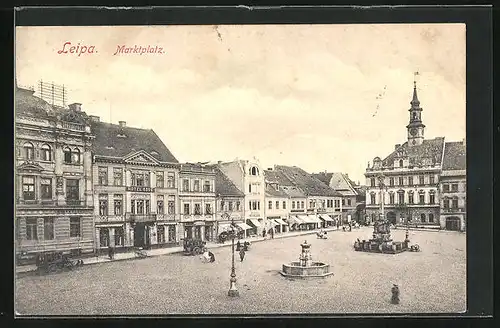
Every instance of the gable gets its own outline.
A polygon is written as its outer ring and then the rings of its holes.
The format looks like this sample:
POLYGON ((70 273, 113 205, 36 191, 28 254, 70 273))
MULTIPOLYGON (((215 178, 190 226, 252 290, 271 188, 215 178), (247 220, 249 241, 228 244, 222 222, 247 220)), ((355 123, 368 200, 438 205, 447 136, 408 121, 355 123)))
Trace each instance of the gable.
POLYGON ((142 149, 141 151, 135 152, 128 155, 124 157, 124 161, 127 163, 151 164, 157 165, 158 161, 150 155, 144 151, 142 149))

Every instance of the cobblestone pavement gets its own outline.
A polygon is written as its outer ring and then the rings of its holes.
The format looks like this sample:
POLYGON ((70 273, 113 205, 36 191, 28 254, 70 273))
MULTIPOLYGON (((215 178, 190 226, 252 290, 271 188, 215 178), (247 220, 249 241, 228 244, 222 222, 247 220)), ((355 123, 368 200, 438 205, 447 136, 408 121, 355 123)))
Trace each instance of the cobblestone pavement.
MULTIPOLYGON (((135 260, 97 264, 83 267, 73 271, 43 276, 27 276, 16 279, 16 311, 21 314, 40 315, 210 314, 279 313, 371 313, 460 312, 465 311, 466 289, 466 234, 454 232, 438 232, 410 231, 411 243, 419 244, 422 251, 417 253, 407 252, 395 255, 355 252, 351 246, 356 238, 367 239, 371 237, 371 228, 366 227, 350 232, 331 232, 327 240, 317 239, 312 235, 270 240, 253 244, 244 261, 240 262, 236 253, 236 269, 240 298, 228 298, 231 253, 229 247, 213 249, 216 259, 216 263, 202 263, 199 257, 174 254, 135 260), (312 244, 311 252, 314 260, 330 263, 334 275, 324 279, 306 280, 289 280, 278 274, 283 262, 297 261, 300 250, 300 243, 305 240, 312 244), (401 292, 401 304, 393 306, 390 302, 392 283, 398 284, 401 292)), ((394 240, 404 240, 405 230, 393 230, 394 240)))

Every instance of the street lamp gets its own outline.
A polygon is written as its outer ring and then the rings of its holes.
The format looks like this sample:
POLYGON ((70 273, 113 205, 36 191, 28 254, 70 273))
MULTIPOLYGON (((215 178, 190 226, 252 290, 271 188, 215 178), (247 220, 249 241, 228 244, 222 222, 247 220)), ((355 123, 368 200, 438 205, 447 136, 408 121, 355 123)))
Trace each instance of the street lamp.
MULTIPOLYGON (((236 286, 236 281, 237 281, 236 277, 235 266, 234 255, 235 251, 234 238, 235 240, 236 230, 234 224, 234 219, 231 215, 231 230, 229 231, 231 240, 232 240, 232 263, 230 279, 230 287, 228 291, 228 296, 233 297, 237 297, 239 296, 239 292, 236 286)), ((229 219, 230 215, 227 213, 223 213, 221 217, 225 220, 229 219)))

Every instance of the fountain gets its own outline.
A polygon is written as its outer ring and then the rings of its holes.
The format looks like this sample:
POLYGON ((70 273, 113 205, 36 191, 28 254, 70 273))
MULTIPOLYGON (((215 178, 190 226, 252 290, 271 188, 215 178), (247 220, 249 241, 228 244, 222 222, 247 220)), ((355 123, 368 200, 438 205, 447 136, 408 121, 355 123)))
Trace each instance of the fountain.
POLYGON ((390 226, 388 220, 380 219, 374 222, 373 238, 368 240, 364 240, 360 241, 359 238, 354 244, 354 249, 357 251, 371 252, 382 253, 395 254, 403 252, 409 250, 409 243, 408 232, 405 239, 403 242, 393 241, 390 231, 390 226))
POLYGON ((293 278, 323 277, 329 276, 334 274, 330 270, 330 265, 320 262, 314 262, 311 255, 310 250, 311 244, 307 243, 305 240, 301 245, 302 251, 299 257, 299 262, 292 262, 289 264, 283 264, 280 273, 283 276, 293 278))

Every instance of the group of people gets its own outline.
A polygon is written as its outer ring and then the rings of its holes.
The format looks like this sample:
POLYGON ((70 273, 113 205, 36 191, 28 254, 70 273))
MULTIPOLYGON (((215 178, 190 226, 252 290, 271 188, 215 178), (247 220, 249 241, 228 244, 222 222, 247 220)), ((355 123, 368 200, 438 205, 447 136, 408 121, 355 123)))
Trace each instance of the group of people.
MULTIPOLYGON (((239 240, 236 245, 236 251, 239 251, 240 260, 242 263, 244 259, 247 251, 248 251, 250 244, 248 241, 244 241, 242 244, 239 240)), ((215 261, 215 255, 211 252, 207 248, 201 257, 203 261, 210 263, 214 263, 215 261)))

